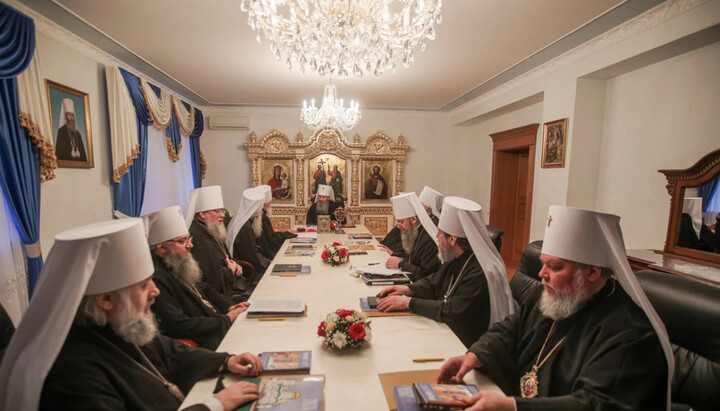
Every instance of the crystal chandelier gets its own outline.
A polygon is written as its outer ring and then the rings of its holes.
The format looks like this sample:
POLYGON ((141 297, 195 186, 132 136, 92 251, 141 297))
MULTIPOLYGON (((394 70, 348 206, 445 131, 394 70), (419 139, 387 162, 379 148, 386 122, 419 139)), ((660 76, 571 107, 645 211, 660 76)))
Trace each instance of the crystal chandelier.
POLYGON ((349 107, 344 107, 343 99, 338 99, 337 89, 331 78, 330 83, 325 86, 322 104, 318 109, 313 98, 309 107, 307 101, 303 101, 303 107, 301 113, 301 119, 308 128, 314 130, 324 128, 337 128, 346 131, 354 128, 357 124, 361 117, 361 112, 359 109, 359 103, 351 100, 349 107))
POLYGON ((262 42, 261 32, 270 43, 270 49, 279 62, 284 57, 289 70, 295 63, 303 73, 308 69, 321 75, 334 74, 343 77, 350 72, 361 78, 364 72, 372 72, 380 78, 385 70, 395 70, 397 61, 402 60, 403 67, 408 68, 414 59, 413 50, 417 47, 424 52, 427 40, 435 39, 434 23, 440 24, 442 0, 242 0, 241 9, 249 14, 248 23, 256 35, 256 41, 262 42))

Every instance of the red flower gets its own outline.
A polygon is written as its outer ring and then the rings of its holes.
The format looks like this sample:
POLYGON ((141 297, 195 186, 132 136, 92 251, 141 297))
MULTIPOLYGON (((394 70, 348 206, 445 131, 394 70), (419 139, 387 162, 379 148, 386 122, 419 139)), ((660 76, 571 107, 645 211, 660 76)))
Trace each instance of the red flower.
POLYGON ((317 334, 321 337, 326 337, 326 324, 324 321, 318 326, 317 334))
POLYGON ((329 258, 330 258, 330 252, 328 250, 324 250, 321 255, 321 257, 324 261, 325 260, 329 258))
POLYGON ((348 253, 348 250, 344 248, 340 248, 338 252, 341 257, 346 257, 348 253))
POLYGON ((337 309, 339 310, 336 310, 336 314, 343 318, 349 315, 350 315, 354 314, 354 310, 341 309, 337 309))
POLYGON ((341 243, 337 242, 333 242, 332 245, 334 247, 341 245, 341 243))
POLYGON ((351 325, 348 329, 348 334, 352 340, 361 340, 365 337, 366 333, 366 332, 363 325, 359 323, 356 323, 351 325))

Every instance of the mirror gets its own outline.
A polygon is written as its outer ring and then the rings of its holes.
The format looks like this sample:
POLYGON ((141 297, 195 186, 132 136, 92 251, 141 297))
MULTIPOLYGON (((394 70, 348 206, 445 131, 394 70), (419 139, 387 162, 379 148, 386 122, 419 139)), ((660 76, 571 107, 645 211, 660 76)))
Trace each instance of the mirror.
POLYGON ((687 169, 681 170, 658 170, 667 177, 667 188, 671 198, 671 204, 667 235, 664 253, 720 264, 720 225, 718 221, 720 214, 720 150, 715 150, 702 158, 694 165, 687 169))

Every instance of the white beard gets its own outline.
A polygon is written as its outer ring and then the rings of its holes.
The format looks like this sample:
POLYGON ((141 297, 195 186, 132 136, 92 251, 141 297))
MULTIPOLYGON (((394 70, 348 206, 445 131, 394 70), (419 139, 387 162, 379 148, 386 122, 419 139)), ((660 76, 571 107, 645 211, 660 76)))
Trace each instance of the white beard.
POLYGON ((184 255, 175 253, 169 250, 169 254, 165 257, 164 261, 172 275, 179 281, 189 286, 193 286, 197 284, 202 277, 202 273, 197 262, 191 254, 184 255))
POLYGON ((419 230, 418 228, 412 228, 408 231, 401 231, 401 236, 402 246, 406 253, 410 254, 414 246, 416 240, 418 236, 419 230))
POLYGON ((556 289, 554 297, 551 297, 544 289, 539 302, 539 309, 544 316, 553 320, 561 320, 567 318, 579 310, 585 303, 589 297, 584 276, 579 267, 577 271, 574 275, 572 283, 562 290, 556 289))
POLYGON ((319 215, 329 215, 329 210, 330 202, 328 201, 324 203, 320 202, 319 201, 316 205, 316 214, 319 215))
POLYGON ((438 245, 438 257, 441 262, 441 263, 445 263, 450 262, 455 259, 455 257, 452 253, 452 251, 450 247, 446 248, 440 245, 438 245))
POLYGON ((129 298, 129 293, 119 292, 121 302, 117 321, 112 323, 111 326, 115 333, 128 343, 140 346, 146 345, 158 335, 157 322, 151 310, 143 313, 136 313, 129 298))
POLYGON ((260 211, 253 214, 252 219, 252 228, 256 238, 260 237, 262 233, 262 211, 260 211))
POLYGON ((227 232, 223 222, 219 222, 214 224, 206 224, 207 231, 217 240, 221 242, 224 242, 227 236, 227 232))

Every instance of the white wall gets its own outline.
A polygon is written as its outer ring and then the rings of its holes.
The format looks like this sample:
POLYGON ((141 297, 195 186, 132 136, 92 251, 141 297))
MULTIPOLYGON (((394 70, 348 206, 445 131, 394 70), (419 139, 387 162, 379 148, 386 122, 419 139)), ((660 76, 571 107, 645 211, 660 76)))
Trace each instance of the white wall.
POLYGON ((37 46, 41 60, 41 68, 45 78, 89 94, 90 114, 95 168, 89 169, 57 168, 55 179, 41 184, 40 240, 45 256, 50 249, 56 234, 61 231, 76 226, 110 219, 112 207, 111 190, 109 183, 109 163, 107 99, 104 72, 104 66, 88 57, 41 33, 37 34, 37 46))
POLYGON ((612 79, 608 81, 603 130, 602 154, 597 192, 597 209, 623 216, 622 224, 627 248, 663 248, 666 233, 670 198, 665 187, 667 181, 658 169, 683 169, 692 165, 701 157, 711 151, 720 148, 720 117, 717 112, 720 107, 720 42, 612 79))

